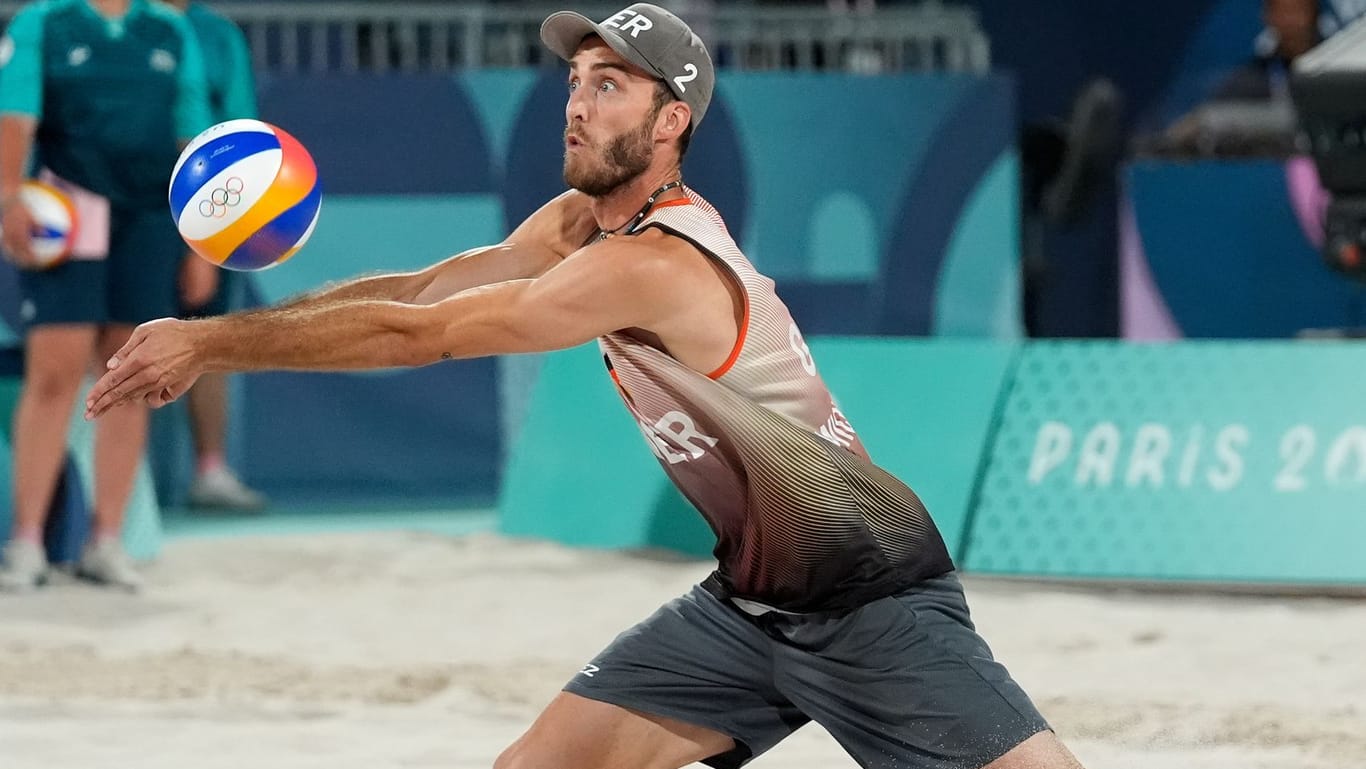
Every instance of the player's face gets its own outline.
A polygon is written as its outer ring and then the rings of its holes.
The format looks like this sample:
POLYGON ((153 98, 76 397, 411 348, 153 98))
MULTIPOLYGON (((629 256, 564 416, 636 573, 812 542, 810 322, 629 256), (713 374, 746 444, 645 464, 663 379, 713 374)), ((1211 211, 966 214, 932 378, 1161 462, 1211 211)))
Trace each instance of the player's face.
POLYGON ((595 197, 600 197, 633 180, 646 170, 653 159, 655 124, 658 113, 654 108, 655 80, 620 57, 599 38, 586 39, 571 61, 568 82, 569 95, 566 110, 564 180, 568 186, 595 197))

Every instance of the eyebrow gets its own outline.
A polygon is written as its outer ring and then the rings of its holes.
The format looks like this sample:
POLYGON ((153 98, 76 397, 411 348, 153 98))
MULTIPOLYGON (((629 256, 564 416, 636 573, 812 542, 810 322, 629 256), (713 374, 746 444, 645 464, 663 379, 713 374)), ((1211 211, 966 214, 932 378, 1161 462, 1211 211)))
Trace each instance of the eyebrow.
MULTIPOLYGON (((623 65, 611 62, 595 62, 588 67, 591 71, 612 70, 616 70, 626 75, 630 75, 632 73, 623 65)), ((569 64, 571 72, 577 70, 578 64, 571 60, 569 64)))

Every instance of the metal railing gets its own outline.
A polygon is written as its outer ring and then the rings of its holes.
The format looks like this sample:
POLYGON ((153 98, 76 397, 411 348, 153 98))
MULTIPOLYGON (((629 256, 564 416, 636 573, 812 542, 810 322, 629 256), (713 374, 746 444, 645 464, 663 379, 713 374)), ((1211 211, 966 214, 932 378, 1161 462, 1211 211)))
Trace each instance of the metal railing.
MULTIPOLYGON (((245 0, 212 0, 208 4, 236 20, 247 35, 258 71, 283 74, 335 72, 436 72, 460 69, 551 65, 555 59, 539 43, 538 27, 548 13, 570 5, 593 18, 605 18, 620 9, 620 3, 569 3, 553 5, 398 1, 390 2, 325 2, 245 0)), ((676 0, 662 3, 682 15, 707 42, 718 67, 752 70, 787 69, 869 72, 912 71, 986 72, 990 66, 989 44, 973 9, 932 0, 916 5, 840 11, 823 4, 770 7, 719 4, 705 0, 676 0)), ((0 16, 8 16, 23 3, 0 0, 0 16)))

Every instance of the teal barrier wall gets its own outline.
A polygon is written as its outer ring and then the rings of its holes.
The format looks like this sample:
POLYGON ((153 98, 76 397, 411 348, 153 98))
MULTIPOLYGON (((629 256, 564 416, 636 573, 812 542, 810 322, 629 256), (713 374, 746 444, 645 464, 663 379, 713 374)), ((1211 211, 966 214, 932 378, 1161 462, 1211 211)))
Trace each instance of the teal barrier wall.
MULTIPOLYGON (((877 462, 908 482, 925 500, 960 566, 973 572, 1078 578, 1294 584, 1366 584, 1366 399, 1360 398, 1360 374, 1366 370, 1366 345, 1355 343, 1188 342, 1168 345, 1134 345, 1110 341, 1006 343, 953 341, 825 338, 811 342, 823 375, 877 462)), ((712 541, 699 516, 674 493, 609 385, 596 349, 587 347, 546 358, 508 466, 502 501, 504 532, 600 547, 659 546, 705 555, 712 541)))
POLYGON ((925 503, 942 534, 951 554, 957 559, 962 547, 974 483, 980 469, 982 446, 987 445, 999 397, 1019 348, 1015 345, 978 340, 816 339, 809 344, 823 375, 843 411, 858 432, 874 461, 912 487, 925 503))
POLYGON ((595 343, 543 356, 517 440, 511 446, 499 500, 500 530, 507 534, 548 539, 571 545, 612 548, 662 546, 697 555, 710 553, 709 529, 670 485, 613 388, 595 343))
MULTIPOLYGON (((508 534, 548 538, 568 544, 603 547, 664 547, 698 555, 708 554, 714 540, 698 514, 674 491, 611 386, 596 346, 591 345, 545 357, 507 467, 500 506, 502 531, 508 534)), ((817 338, 810 344, 823 376, 875 460, 916 489, 937 522, 952 553, 959 551, 982 447, 986 443, 998 397, 1016 351, 1013 345, 977 341, 817 338)))
POLYGON ((969 542, 966 566, 973 571, 1109 578, 1300 582, 1366 582, 1366 400, 1361 397, 1361 375, 1366 369, 1366 345, 1347 343, 1186 343, 1155 346, 1075 342, 1031 344, 1025 349, 991 453, 969 542))

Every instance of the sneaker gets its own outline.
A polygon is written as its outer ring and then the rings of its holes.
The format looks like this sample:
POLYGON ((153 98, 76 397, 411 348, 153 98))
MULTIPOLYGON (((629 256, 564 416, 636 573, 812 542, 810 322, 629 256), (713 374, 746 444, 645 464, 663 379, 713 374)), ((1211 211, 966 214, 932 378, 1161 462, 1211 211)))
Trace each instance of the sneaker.
POLYGON ((191 507, 253 511, 262 509, 268 504, 264 496, 243 484, 229 468, 221 467, 203 473, 197 476, 189 489, 188 500, 191 507))
POLYGON ((42 546, 28 541, 12 540, 3 548, 4 566, 0 570, 0 590, 11 591, 24 591, 31 590, 45 583, 47 578, 48 564, 45 552, 42 546))
POLYGON ((107 539, 99 542, 87 545, 77 565, 77 575, 89 580, 135 592, 141 589, 143 580, 133 567, 131 561, 117 539, 107 539))

